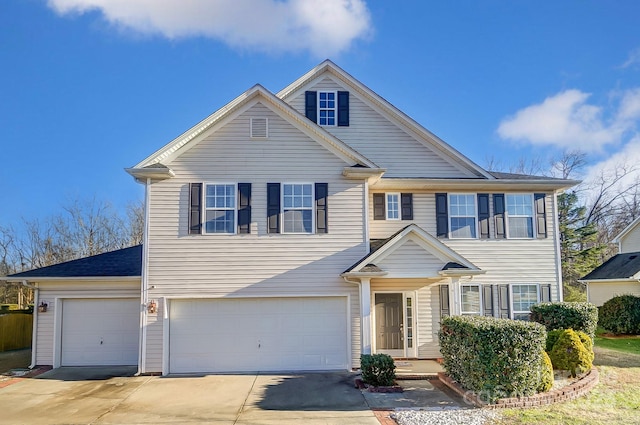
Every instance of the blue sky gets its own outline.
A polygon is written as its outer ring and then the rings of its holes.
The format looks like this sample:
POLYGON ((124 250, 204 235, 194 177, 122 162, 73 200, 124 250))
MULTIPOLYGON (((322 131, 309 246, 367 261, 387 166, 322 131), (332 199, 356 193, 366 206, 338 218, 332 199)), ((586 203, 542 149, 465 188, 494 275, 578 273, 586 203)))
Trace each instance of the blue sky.
POLYGON ((640 24, 640 2, 635 0, 491 1, 236 0, 48 0, 3 0, 0 4, 0 136, 3 158, 0 168, 0 226, 17 224, 21 218, 45 217, 58 212, 68 199, 97 197, 120 207, 142 197, 142 188, 124 171, 258 82, 275 93, 327 57, 483 167, 491 157, 504 164, 516 163, 519 158, 545 158, 564 149, 581 148, 589 153, 590 168, 584 177, 624 160, 640 163, 640 24))

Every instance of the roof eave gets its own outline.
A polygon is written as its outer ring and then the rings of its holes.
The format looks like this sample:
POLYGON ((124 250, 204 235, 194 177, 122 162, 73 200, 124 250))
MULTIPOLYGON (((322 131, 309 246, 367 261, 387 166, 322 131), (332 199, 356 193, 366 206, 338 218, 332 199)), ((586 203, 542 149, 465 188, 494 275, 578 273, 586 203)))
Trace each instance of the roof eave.
POLYGON ((59 281, 123 281, 136 281, 141 279, 141 276, 78 276, 54 277, 22 276, 24 277, 16 276, 7 276, 5 277, 0 277, 0 279, 9 282, 21 282, 25 281, 30 282, 59 281))
POLYGON ((388 275, 388 272, 384 271, 380 272, 365 272, 351 271, 349 272, 345 272, 340 275, 342 277, 358 277, 356 278, 369 277, 373 278, 376 277, 382 277, 388 275))
POLYGON ((469 178, 458 178, 454 179, 446 178, 382 178, 370 186, 373 189, 396 189, 401 188, 421 190, 465 190, 490 186, 493 189, 497 190, 502 189, 506 190, 519 189, 551 191, 559 191, 567 189, 579 183, 579 181, 571 180, 564 180, 560 181, 554 180, 502 180, 496 179, 492 180, 469 178))
POLYGON ((343 170, 342 175, 347 178, 352 179, 368 179, 372 177, 381 177, 386 172, 386 168, 374 168, 356 167, 344 167, 343 170))
POLYGON ((175 177, 175 173, 172 169, 168 168, 134 168, 125 168, 125 171, 132 176, 137 180, 145 179, 149 178, 158 180, 162 180, 175 177))
POLYGON ((448 270, 441 270, 437 273, 444 277, 455 277, 472 276, 486 274, 486 270, 472 269, 450 269, 448 270))

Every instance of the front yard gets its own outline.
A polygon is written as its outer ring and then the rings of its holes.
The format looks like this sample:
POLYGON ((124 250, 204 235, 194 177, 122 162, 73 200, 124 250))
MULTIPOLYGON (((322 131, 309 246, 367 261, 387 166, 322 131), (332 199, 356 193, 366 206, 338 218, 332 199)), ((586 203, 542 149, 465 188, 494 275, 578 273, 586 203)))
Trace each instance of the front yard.
POLYGON ((594 366, 597 366, 600 373, 600 383, 586 396, 570 402, 556 404, 545 407, 526 409, 508 409, 500 412, 502 418, 495 423, 502 425, 531 424, 542 424, 561 425, 568 424, 583 425, 592 424, 625 425, 639 422, 640 414, 640 338, 631 338, 627 339, 619 338, 611 339, 600 336, 596 338, 594 366))

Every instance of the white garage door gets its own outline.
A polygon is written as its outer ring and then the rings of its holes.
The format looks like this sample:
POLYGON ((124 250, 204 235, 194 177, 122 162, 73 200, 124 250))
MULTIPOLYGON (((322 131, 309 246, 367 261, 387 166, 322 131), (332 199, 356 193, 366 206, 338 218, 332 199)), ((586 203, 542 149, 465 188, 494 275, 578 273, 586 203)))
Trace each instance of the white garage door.
POLYGON ((346 297, 306 297, 302 298, 226 299, 210 300, 172 300, 170 310, 170 341, 169 368, 171 373, 255 371, 327 370, 348 368, 347 305, 346 297))
POLYGON ((140 314, 140 302, 136 299, 69 299, 63 301, 62 318, 61 365, 68 366, 136 365, 138 361, 139 328, 140 314))

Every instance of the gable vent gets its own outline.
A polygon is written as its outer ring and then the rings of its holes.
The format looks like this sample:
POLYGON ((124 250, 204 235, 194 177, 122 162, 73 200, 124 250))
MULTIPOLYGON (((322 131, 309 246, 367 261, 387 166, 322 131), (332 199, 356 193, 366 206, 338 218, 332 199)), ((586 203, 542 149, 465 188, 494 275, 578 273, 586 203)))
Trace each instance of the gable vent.
POLYGON ((250 123, 250 134, 252 138, 268 138, 268 118, 251 118, 250 123))

